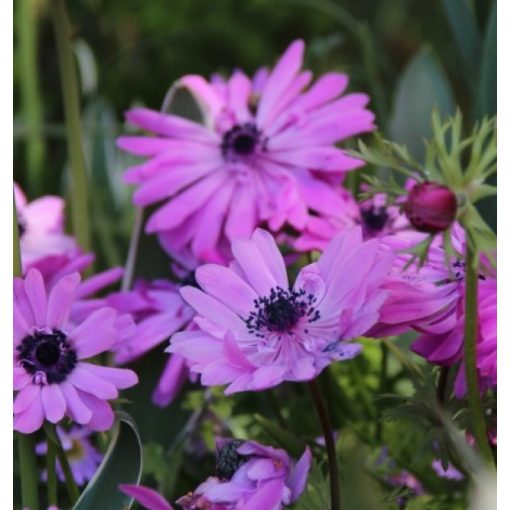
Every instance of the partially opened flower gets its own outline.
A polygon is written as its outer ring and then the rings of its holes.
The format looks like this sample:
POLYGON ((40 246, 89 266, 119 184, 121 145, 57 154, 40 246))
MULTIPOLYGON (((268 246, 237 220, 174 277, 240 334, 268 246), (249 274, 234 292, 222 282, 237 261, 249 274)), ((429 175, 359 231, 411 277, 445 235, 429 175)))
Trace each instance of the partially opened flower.
MULTIPOLYGON (((79 485, 83 485, 92 478, 102 460, 103 456, 94 446, 90 440, 93 431, 85 427, 79 427, 75 426, 68 431, 59 426, 56 430, 62 446, 68 460, 75 482, 79 485)), ((58 459, 56 460, 56 471, 58 476, 61 481, 65 482, 65 475, 58 459)), ((36 453, 44 456, 47 452, 47 442, 37 444, 36 453)), ((43 472, 43 479, 47 480, 47 472, 43 472)))
MULTIPOLYGON (((262 445, 254 441, 245 441, 225 439, 218 439, 217 444, 217 455, 216 476, 210 477, 192 492, 178 499, 176 504, 184 510, 279 510, 297 501, 305 488, 311 464, 311 453, 308 447, 297 462, 293 461, 285 451, 262 445)), ((148 488, 124 485, 120 487, 122 491, 134 498, 150 510, 168 510, 172 508, 160 495, 148 488)))
POLYGON ((57 424, 65 415, 78 424, 85 425, 94 430, 108 430, 114 421, 113 411, 107 401, 118 397, 118 389, 127 388, 137 383, 137 375, 130 370, 106 367, 84 361, 108 350, 117 342, 120 333, 119 324, 126 327, 126 318, 120 319, 113 308, 103 307, 90 314, 82 323, 74 324, 68 320, 80 280, 79 274, 75 273, 65 276, 48 291, 45 287, 41 273, 36 269, 30 269, 25 278, 14 278, 14 389, 18 392, 14 404, 14 429, 24 433, 30 433, 40 428, 45 419, 57 424))
POLYGON ((161 113, 143 108, 136 108, 127 113, 128 121, 154 134, 150 137, 124 136, 118 140, 119 147, 135 155, 150 158, 147 162, 129 169, 125 176, 126 182, 139 186, 133 197, 135 205, 142 207, 166 201, 148 220, 145 231, 158 234, 165 249, 171 253, 186 251, 203 262, 217 262, 229 257, 230 242, 235 239, 248 238, 256 227, 264 222, 273 232, 288 224, 299 231, 305 228, 312 211, 330 214, 341 213, 341 206, 332 187, 340 183, 346 172, 362 166, 363 162, 348 155, 334 144, 345 139, 374 129, 374 115, 365 108, 370 98, 364 94, 355 93, 342 96, 348 84, 347 75, 332 72, 323 76, 308 89, 312 76, 311 72, 301 70, 304 50, 304 41, 298 40, 290 45, 272 71, 260 70, 252 80, 241 71, 236 71, 227 81, 216 78, 210 83, 200 76, 188 75, 178 80, 178 85, 186 88, 198 99, 205 116, 205 126, 174 115, 161 113))
MULTIPOLYGON (((194 310, 185 303, 179 293, 179 286, 167 280, 160 279, 149 282, 141 280, 135 283, 133 290, 124 292, 113 293, 105 299, 107 303, 121 313, 129 313, 133 318, 136 324, 135 330, 127 341, 119 345, 115 352, 115 362, 122 364, 135 360, 168 339, 172 334, 188 325, 194 314, 194 310)), ((177 353, 169 357, 153 397, 153 402, 160 406, 168 405, 175 397, 184 383, 189 373, 185 360, 177 353)))
POLYGON ((358 203, 347 189, 340 187, 335 191, 338 196, 338 210, 333 213, 325 214, 318 214, 310 217, 305 227, 295 240, 291 241, 292 246, 299 251, 323 250, 327 245, 338 233, 357 225, 361 225, 363 232, 363 237, 367 239, 399 234, 409 228, 409 223, 397 205, 386 205, 386 196, 382 194, 376 194, 371 198, 358 203))
POLYGON ((80 251, 74 239, 64 233, 64 201, 61 197, 53 196, 44 196, 29 202, 20 187, 14 182, 14 191, 20 241, 21 255, 24 274, 31 267, 37 267, 45 276, 51 273, 60 265, 68 262, 79 255, 80 251))
POLYGON ((283 381, 305 381, 314 379, 330 362, 352 358, 360 352, 361 346, 348 341, 364 334, 378 320, 379 310, 387 295, 380 287, 392 264, 393 256, 376 238, 364 243, 360 227, 340 233, 327 247, 319 261, 301 269, 293 286, 289 285, 285 264, 273 238, 268 232, 257 229, 250 240, 234 241, 232 248, 235 260, 227 267, 211 264, 196 269, 196 279, 202 290, 192 287, 185 287, 180 291, 184 298, 198 313, 194 320, 201 330, 180 332, 173 335, 168 351, 182 355, 189 363, 192 371, 200 373, 202 385, 230 384, 225 393, 249 390, 261 390, 277 385, 283 381))
MULTIPOLYGON (((438 239, 433 242, 428 254, 426 264, 419 269, 416 265, 406 268, 410 255, 405 252, 396 257, 394 267, 383 286, 389 292, 388 298, 382 307, 379 322, 368 334, 378 337, 397 334, 413 329, 421 333, 417 340, 411 345, 411 349, 433 363, 443 366, 450 366, 463 360, 465 312, 465 262, 460 258, 451 260, 448 266, 442 241, 438 239)), ((497 384, 497 283, 495 273, 485 258, 482 270, 479 276, 478 289, 478 303, 479 325, 477 352, 477 365, 482 391, 497 384)), ((387 238, 383 241, 397 252, 416 244, 417 236, 411 233, 407 238, 403 236, 387 238)), ((465 239, 464 232, 460 226, 455 225, 452 232, 453 247, 459 255, 465 252, 465 239)), ((466 389, 464 368, 462 363, 455 384, 455 393, 459 398, 465 395, 466 389)))

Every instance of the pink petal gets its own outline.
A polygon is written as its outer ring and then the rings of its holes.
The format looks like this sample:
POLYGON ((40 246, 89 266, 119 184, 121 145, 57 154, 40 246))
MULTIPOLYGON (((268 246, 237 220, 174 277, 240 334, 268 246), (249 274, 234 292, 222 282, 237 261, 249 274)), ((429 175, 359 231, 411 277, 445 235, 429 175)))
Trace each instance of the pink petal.
POLYGON ((83 402, 92 412, 92 419, 86 424, 89 428, 95 431, 104 431, 108 430, 112 427, 115 417, 114 413, 110 405, 106 402, 97 398, 90 394, 77 389, 80 398, 83 402))
POLYGON ((101 379, 109 382, 119 389, 125 389, 133 386, 138 383, 138 377, 134 371, 127 369, 107 367, 84 362, 79 365, 84 368, 87 372, 91 373, 101 379))
POLYGON ((169 358, 161 375, 156 388, 152 396, 152 402, 159 407, 165 407, 172 403, 184 384, 189 373, 185 359, 181 356, 177 354, 173 354, 169 358))
POLYGON ((285 289, 288 285, 287 270, 281 253, 272 235, 268 232, 259 228, 252 234, 252 239, 265 262, 266 265, 276 281, 277 285, 285 289))
POLYGON ((243 510, 260 510, 264 509, 271 510, 277 509, 282 500, 284 487, 284 482, 280 479, 272 480, 266 483, 258 490, 255 493, 243 506, 243 510))
POLYGON ((114 384, 100 377, 87 369, 87 364, 79 363, 70 375, 69 380, 76 388, 95 396, 100 399, 113 399, 118 397, 118 391, 114 384))
POLYGON ((291 472, 287 481, 286 480, 286 485, 290 488, 292 493, 290 503, 296 502, 305 489, 312 461, 312 456, 310 448, 307 446, 304 452, 291 472))
POLYGON ((116 340, 117 332, 113 326, 116 317, 116 313, 114 309, 108 307, 104 307, 92 313, 82 324, 81 324, 72 331, 69 336, 77 350, 78 358, 85 359, 96 355, 109 349, 116 340))
POLYGON ((25 278, 24 283, 25 293, 30 303, 34 316, 36 324, 41 327, 46 326, 46 317, 47 299, 45 287, 41 273, 36 269, 31 268, 28 272, 25 278))
POLYGON ((92 412, 83 402, 74 386, 68 381, 61 384, 61 389, 66 401, 68 413, 73 420, 74 421, 79 424, 86 424, 92 419, 92 412))
POLYGON ((39 398, 33 400, 31 405, 22 412, 18 414, 14 417, 14 430, 28 434, 38 430, 42 426, 44 419, 44 413, 41 401, 39 398))
POLYGON ((33 403, 35 399, 39 397, 41 391, 39 386, 34 384, 30 384, 23 389, 18 392, 14 401, 13 408, 13 412, 16 414, 20 413, 24 411, 33 403))
POLYGON ((173 507, 156 491, 147 487, 134 485, 122 484, 118 487, 123 493, 135 499, 137 502, 148 510, 173 510, 173 507))
POLYGON ((75 294, 81 279, 79 273, 75 272, 60 279, 55 285, 50 292, 48 300, 47 319, 47 325, 57 328, 61 327, 67 322, 72 305, 75 298, 75 294))
POLYGON ((41 387, 41 400, 46 418, 52 423, 56 423, 62 419, 66 411, 66 402, 63 394, 58 384, 52 384, 41 387))
POLYGON ((22 390, 24 388, 31 382, 32 376, 26 372, 24 368, 20 367, 14 367, 13 372, 13 389, 16 391, 22 390))

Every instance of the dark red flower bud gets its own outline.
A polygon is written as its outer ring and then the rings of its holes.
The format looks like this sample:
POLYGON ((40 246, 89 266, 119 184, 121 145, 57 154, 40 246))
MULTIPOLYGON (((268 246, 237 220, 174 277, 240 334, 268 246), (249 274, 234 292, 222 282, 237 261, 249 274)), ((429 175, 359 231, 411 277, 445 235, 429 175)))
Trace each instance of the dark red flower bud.
POLYGON ((418 231, 430 233, 436 233, 446 230, 455 220, 457 209, 457 200, 455 194, 446 186, 432 182, 423 182, 415 185, 409 193, 407 201, 404 207, 404 211, 411 225, 418 231))

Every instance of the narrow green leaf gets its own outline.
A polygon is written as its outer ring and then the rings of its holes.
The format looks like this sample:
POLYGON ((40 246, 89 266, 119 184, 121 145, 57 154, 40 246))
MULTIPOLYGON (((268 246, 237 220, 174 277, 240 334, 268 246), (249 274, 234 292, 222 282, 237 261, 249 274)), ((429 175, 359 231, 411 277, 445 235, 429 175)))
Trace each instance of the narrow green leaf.
POLYGON ((136 425, 130 416, 123 412, 117 412, 117 421, 114 427, 110 444, 103 460, 96 473, 87 486, 74 506, 72 510, 89 510, 93 509, 110 510, 128 510, 131 506, 132 500, 117 489, 119 484, 138 484, 140 480, 142 471, 142 446, 136 425))
POLYGON ((497 43, 497 17, 496 4, 495 1, 489 19, 483 45, 481 63, 479 73, 478 96, 478 117, 481 118, 486 115, 490 116, 496 114, 497 104, 497 43))
POLYGON ((425 149, 424 138, 431 138, 432 132, 430 121, 430 112, 436 107, 441 114, 453 114, 455 109, 455 102, 451 87, 438 59, 430 48, 423 47, 407 66, 399 80, 393 102, 393 113, 389 126, 391 137, 396 142, 406 145, 410 153, 419 161, 423 162, 425 155, 425 149))
POLYGON ((270 435, 273 439, 293 456, 297 458, 302 454, 306 446, 306 444, 299 438, 288 431, 283 429, 266 418, 258 414, 254 414, 254 418, 268 435, 270 435))

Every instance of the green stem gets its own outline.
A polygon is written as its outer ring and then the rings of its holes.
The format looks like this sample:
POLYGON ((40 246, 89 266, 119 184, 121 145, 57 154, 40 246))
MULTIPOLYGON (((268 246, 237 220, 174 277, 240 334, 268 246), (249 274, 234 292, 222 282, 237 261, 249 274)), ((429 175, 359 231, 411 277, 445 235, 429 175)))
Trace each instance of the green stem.
POLYGON ((143 225, 144 210, 141 208, 137 208, 131 236, 128 254, 125 265, 123 278, 121 286, 121 291, 126 291, 130 289, 133 282, 138 252, 139 243, 143 225))
POLYGON ((437 385, 436 396, 438 402, 441 406, 445 405, 447 398, 446 392, 448 379, 450 369, 449 365, 444 367, 441 367, 437 385))
POLYGON ((75 481, 70 467, 68 459, 57 435, 57 439, 59 442, 57 449, 57 454, 60 465, 64 474, 68 494, 72 504, 78 499, 79 495, 79 490, 77 485, 75 481))
MULTIPOLYGON (((32 434, 26 434, 18 433, 17 437, 20 468, 21 488, 22 506, 31 510, 38 510, 38 473, 36 461, 34 437, 32 434)), ((16 206, 13 199, 13 270, 14 276, 21 276, 22 272, 21 255, 20 250, 18 225, 16 211, 16 206)))
MULTIPOLYGON (((388 348, 385 343, 381 343, 381 366, 379 384, 379 393, 383 394, 386 390, 388 379, 388 348)), ((383 429, 383 425, 380 415, 376 425, 376 437, 379 442, 382 437, 383 429)))
POLYGON ((70 164, 71 178, 71 207, 73 231, 79 244, 85 251, 89 251, 91 246, 89 224, 87 180, 86 166, 82 143, 82 134, 79 96, 75 62, 73 57, 70 28, 64 0, 51 0, 50 3, 57 48, 65 115, 67 144, 70 164))
POLYGON ((472 248, 466 242, 466 281, 464 344, 464 360, 468 394, 468 400, 472 415, 472 429, 476 444, 482 457, 488 465, 493 465, 493 459, 488 440, 486 424, 481 401, 476 363, 477 356, 476 354, 478 330, 478 275, 477 266, 472 248))
MULTIPOLYGON (((47 434, 47 452, 46 456, 47 474, 47 486, 48 504, 49 506, 53 505, 58 506, 58 485, 56 471, 56 459, 57 447, 52 438, 47 434)), ((56 431, 54 425, 53 427, 52 427, 56 436, 56 431)))
POLYGON ((319 386, 316 380, 310 380, 309 386, 314 404, 322 427, 325 441, 328 459, 328 464, 330 476, 330 486, 331 510, 340 510, 341 506, 340 487, 340 482, 335 443, 333 432, 324 400, 323 400, 319 386))
POLYGON ((18 0, 16 4, 18 9, 15 17, 18 46, 19 82, 22 115, 25 124, 29 129, 26 139, 25 146, 26 161, 25 166, 31 190, 37 195, 42 192, 43 178, 42 171, 45 152, 45 147, 41 136, 42 114, 41 101, 39 91, 37 69, 37 17, 38 13, 37 2, 33 0, 18 0))

